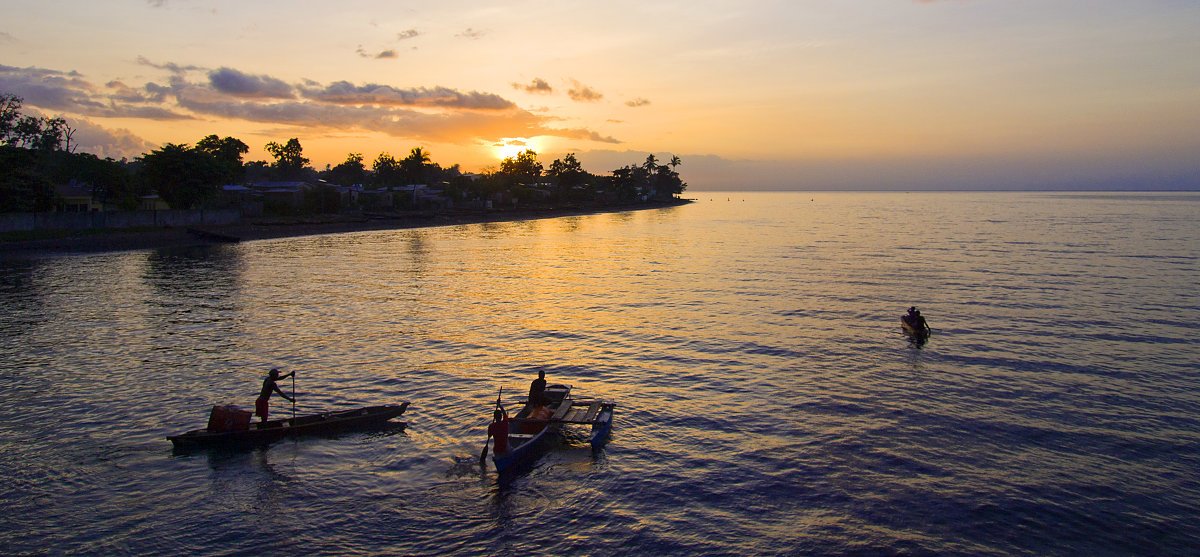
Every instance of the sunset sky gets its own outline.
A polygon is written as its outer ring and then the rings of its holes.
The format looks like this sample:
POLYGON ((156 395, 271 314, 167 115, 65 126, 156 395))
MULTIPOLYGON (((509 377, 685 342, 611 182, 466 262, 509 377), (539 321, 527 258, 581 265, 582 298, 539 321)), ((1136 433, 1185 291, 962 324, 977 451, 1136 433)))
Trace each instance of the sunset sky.
POLYGON ((263 145, 298 137, 315 169, 340 163, 353 151, 371 162, 383 151, 402 158, 414 146, 424 147, 439 164, 476 172, 497 165, 502 156, 531 147, 545 165, 571 151, 595 174, 643 161, 648 153, 679 155, 689 191, 732 189, 1200 189, 1200 3, 1195 0, 1016 0, 462 1, 416 2, 394 1, 290 2, 269 0, 7 0, 0 9, 0 91, 23 97, 25 111, 67 117, 79 150, 116 158, 139 156, 168 142, 193 144, 208 134, 237 137, 252 148, 246 160, 270 160, 263 145))

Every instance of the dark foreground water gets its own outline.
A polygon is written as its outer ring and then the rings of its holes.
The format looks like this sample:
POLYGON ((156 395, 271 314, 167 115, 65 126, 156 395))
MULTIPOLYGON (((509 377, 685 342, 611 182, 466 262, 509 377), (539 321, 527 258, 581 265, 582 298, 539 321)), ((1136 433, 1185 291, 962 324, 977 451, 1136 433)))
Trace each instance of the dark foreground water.
POLYGON ((0 261, 0 554, 330 555, 769 555, 776 554, 1195 555, 1200 544, 1200 356, 1200 194, 713 194, 700 192, 695 204, 671 209, 511 223, 279 239, 228 246, 0 261), (175 454, 163 436, 202 425, 213 403, 252 405, 263 373, 274 365, 296 372, 301 411, 411 401, 407 429, 278 443, 257 451, 175 454), (476 464, 496 391, 523 392, 538 369, 584 393, 619 401, 611 444, 595 455, 580 438, 508 482, 476 464), (900 313, 915 303, 937 331, 923 348, 911 344, 897 326, 900 313))

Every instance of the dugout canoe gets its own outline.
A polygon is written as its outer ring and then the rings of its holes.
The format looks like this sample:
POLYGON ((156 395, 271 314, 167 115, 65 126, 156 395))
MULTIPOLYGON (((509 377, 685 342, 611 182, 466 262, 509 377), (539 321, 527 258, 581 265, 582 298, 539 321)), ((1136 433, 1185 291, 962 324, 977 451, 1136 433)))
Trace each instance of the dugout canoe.
POLYGON ((323 412, 315 414, 271 420, 264 422, 242 423, 236 419, 214 427, 215 420, 211 418, 209 428, 193 430, 167 437, 176 449, 263 444, 286 438, 310 435, 326 435, 385 426, 390 420, 404 414, 410 402, 398 404, 372 406, 348 410, 323 412))

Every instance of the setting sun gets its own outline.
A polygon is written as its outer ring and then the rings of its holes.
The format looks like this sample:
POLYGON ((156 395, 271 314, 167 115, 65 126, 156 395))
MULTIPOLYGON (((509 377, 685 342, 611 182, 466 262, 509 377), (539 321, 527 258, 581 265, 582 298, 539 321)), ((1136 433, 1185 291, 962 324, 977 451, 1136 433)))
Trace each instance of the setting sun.
POLYGON ((513 158, 525 151, 531 149, 537 151, 533 140, 524 138, 505 138, 493 146, 496 157, 501 160, 509 158, 513 158))

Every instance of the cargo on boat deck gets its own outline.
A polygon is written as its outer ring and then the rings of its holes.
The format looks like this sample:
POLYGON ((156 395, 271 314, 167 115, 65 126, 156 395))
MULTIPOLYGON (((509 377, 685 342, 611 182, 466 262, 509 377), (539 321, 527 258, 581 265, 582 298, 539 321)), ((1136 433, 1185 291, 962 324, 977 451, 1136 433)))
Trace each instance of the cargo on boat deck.
POLYGON ((244 431, 249 429, 250 421, 252 417, 252 412, 245 410, 233 405, 215 405, 212 409, 207 427, 208 432, 217 432, 244 431))

